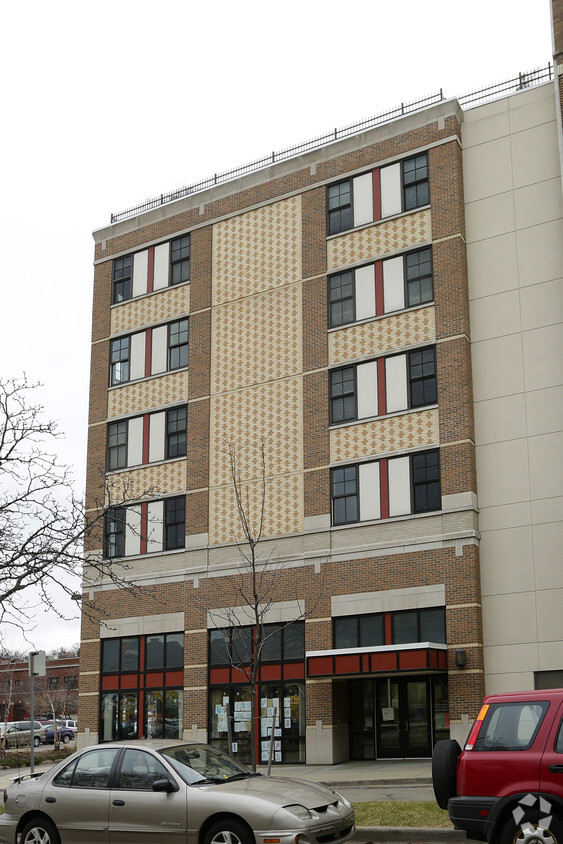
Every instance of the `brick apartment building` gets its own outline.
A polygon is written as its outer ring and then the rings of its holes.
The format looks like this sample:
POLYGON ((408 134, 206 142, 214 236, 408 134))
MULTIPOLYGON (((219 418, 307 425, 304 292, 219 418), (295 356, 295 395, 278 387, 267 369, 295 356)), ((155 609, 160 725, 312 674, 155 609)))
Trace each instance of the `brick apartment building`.
POLYGON ((167 201, 126 212, 96 233, 87 496, 90 508, 106 497, 105 533, 87 551, 103 555, 137 585, 132 593, 86 577, 84 589, 101 614, 99 623, 90 612, 82 622, 79 742, 163 734, 226 744, 228 711, 239 758, 249 760, 249 718, 263 727, 275 706, 281 715, 274 761, 324 763, 353 759, 430 756, 433 742, 448 735, 463 740, 485 691, 563 684, 561 599, 563 586, 559 557, 561 476, 554 463, 561 448, 561 291, 562 244, 560 51, 563 37, 560 2, 554 5, 555 65, 492 99, 438 100, 407 113, 167 201), (261 500, 259 444, 264 438, 267 485, 261 558, 277 573, 265 624, 272 637, 264 659, 256 712, 251 712, 248 682, 229 657, 241 639, 252 640, 252 626, 232 595, 244 572, 239 548, 240 525, 226 451, 226 439, 236 440, 238 464, 255 511, 261 500), (229 629, 223 619, 237 617, 243 626, 229 629))
MULTIPOLYGON (((35 678, 35 716, 52 718, 52 710, 55 709, 57 715, 75 718, 78 708, 78 690, 79 660, 78 656, 65 656, 46 660, 46 672, 45 676, 35 678)), ((8 659, 1 656, 0 661, 0 721, 5 722, 30 718, 30 682, 27 660, 8 659)))

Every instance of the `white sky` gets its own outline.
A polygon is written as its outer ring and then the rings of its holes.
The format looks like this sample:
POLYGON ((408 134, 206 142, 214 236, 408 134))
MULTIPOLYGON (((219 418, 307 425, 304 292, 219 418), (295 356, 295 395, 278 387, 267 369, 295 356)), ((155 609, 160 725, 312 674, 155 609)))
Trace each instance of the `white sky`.
MULTIPOLYGON (((92 231, 109 223, 110 213, 324 133, 443 89, 445 97, 460 95, 546 64, 552 59, 550 0, 474 0, 469 4, 448 0, 345 0, 290 0, 277 4, 247 0, 198 3, 179 0, 30 1, 3 4, 0 58, 2 117, 0 173, 2 253, 0 323, 0 376, 27 376, 44 384, 40 397, 49 418, 57 419, 66 436, 59 449, 62 460, 74 465, 79 489, 83 486, 87 426, 93 250, 92 231)), ((41 619, 30 638, 36 647, 49 649, 79 641, 79 621, 63 623, 51 616, 41 619)), ((12 646, 29 647, 5 630, 12 646)))

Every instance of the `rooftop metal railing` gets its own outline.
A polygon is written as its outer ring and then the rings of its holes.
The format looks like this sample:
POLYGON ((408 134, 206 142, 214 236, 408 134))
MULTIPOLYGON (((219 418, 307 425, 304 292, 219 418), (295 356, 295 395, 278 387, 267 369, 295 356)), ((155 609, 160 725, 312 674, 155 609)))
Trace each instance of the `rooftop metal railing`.
MULTIPOLYGON (((268 155, 241 166, 212 176, 196 183, 156 197, 117 213, 110 214, 112 224, 222 183, 261 169, 277 162, 285 160, 401 117, 407 114, 424 109, 445 99, 442 88, 440 91, 421 99, 401 104, 394 108, 345 127, 338 128, 299 144, 279 151, 273 151, 268 155)), ((487 101, 551 80, 553 76, 553 66, 549 62, 546 67, 535 69, 499 83, 463 95, 457 98, 461 107, 466 109, 487 101)))

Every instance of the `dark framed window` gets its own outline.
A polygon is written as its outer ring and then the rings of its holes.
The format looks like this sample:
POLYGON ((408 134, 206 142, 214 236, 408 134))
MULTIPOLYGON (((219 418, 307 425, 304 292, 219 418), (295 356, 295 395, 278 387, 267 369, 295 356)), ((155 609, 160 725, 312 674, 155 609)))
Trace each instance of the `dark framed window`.
POLYGON ((403 194, 404 210, 406 211, 429 204, 428 153, 423 153, 406 160, 402 162, 403 194))
POLYGON ((211 629, 209 632, 209 665, 213 666, 228 665, 230 658, 230 634, 228 629, 211 629))
POLYGON ((406 286, 406 300, 408 307, 414 307, 418 305, 433 301, 433 282, 432 251, 430 247, 426 247, 406 254, 405 259, 404 271, 406 286))
POLYGON ((347 179, 327 187, 328 223, 328 234, 331 235, 350 229, 353 225, 352 204, 352 189, 351 180, 347 179))
POLYGON ((78 689, 78 679, 76 675, 69 675, 64 677, 64 688, 68 690, 78 689))
POLYGON ((354 420, 357 416, 356 397, 356 366, 351 366, 340 369, 330 371, 330 420, 332 424, 336 424, 346 421, 354 420))
POLYGON ((410 407, 414 408, 436 403, 437 399, 436 372, 436 352, 434 346, 410 352, 408 357, 409 377, 410 407))
POLYGON ((331 486, 333 521, 333 525, 352 523, 358 521, 359 517, 358 466, 349 466, 332 470, 331 479, 331 486))
POLYGON ((405 644, 415 642, 423 642, 446 643, 445 607, 434 607, 415 610, 399 611, 392 613, 392 628, 393 644, 405 644))
POLYGON ((112 289, 112 302, 115 304, 130 299, 132 295, 132 270, 133 256, 129 255, 120 258, 114 259, 113 264, 112 289))
POLYGON ((169 324, 168 345, 169 369, 174 370, 188 365, 188 319, 186 318, 169 324))
POLYGON ((441 509, 440 467, 438 450, 434 450, 411 455, 411 470, 413 497, 413 512, 418 513, 441 509))
POLYGON ((378 613, 347 617, 338 617, 333 619, 333 635, 334 647, 339 649, 385 645, 385 630, 384 613, 378 613))
POLYGON ((125 508, 121 507, 111 508, 105 513, 104 520, 104 557, 111 558, 123 557, 125 552, 125 508))
POLYGON ((127 465, 127 445, 128 423, 127 421, 108 423, 107 458, 107 469, 110 471, 125 468, 127 465))
POLYGON ((175 285, 188 281, 190 277, 190 234, 172 240, 170 246, 170 255, 171 269, 170 284, 175 285))
POLYGON ((130 337, 119 337, 111 341, 110 348, 110 385, 112 386, 124 383, 130 380, 130 337))
POLYGON ((301 661, 305 658, 304 622, 295 622, 290 624, 272 624, 264 625, 264 642, 262 650, 262 661, 269 662, 301 661))
POLYGON ((353 271, 346 271, 329 277, 328 282, 329 314, 329 327, 335 327, 355 321, 355 294, 354 275, 353 271))
POLYGON ((166 499, 164 503, 164 532, 165 536, 164 549, 169 550, 185 547, 185 496, 178 496, 178 497, 166 499))
POLYGON ((166 420, 166 457, 169 459, 186 455, 187 447, 187 407, 183 406, 178 408, 174 408, 167 411, 166 420))
POLYGON ((136 672, 139 668, 139 637, 110 638, 102 640, 102 673, 136 672))
POLYGON ((148 635, 146 638, 146 656, 145 658, 146 670, 168 670, 182 668, 184 664, 184 633, 174 633, 172 634, 166 634, 148 635))
POLYGON ((48 680, 48 686, 49 690, 55 690, 60 689, 60 677, 56 676, 54 677, 49 677, 48 680))

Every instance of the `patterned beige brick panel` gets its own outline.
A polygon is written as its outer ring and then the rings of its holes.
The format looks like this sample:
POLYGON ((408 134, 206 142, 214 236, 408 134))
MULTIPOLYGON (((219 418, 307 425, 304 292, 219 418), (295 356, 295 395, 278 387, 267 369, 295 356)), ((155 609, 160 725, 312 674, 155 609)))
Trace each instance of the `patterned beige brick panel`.
MULTIPOLYGON (((303 475, 299 473, 272 478, 268 482, 266 488, 263 537, 276 536, 303 532, 303 475)), ((210 544, 232 542, 235 538, 239 540, 243 539, 232 485, 210 489, 210 544)), ((251 522, 254 527, 260 515, 261 503, 261 484, 256 481, 244 485, 244 497, 250 506, 246 508, 251 515, 251 522)))
POLYGON ((218 304, 284 285, 301 278, 301 197, 297 196, 230 218, 213 226, 213 304, 218 304))
POLYGON ((213 311, 212 335, 212 394, 298 374, 302 370, 301 284, 297 283, 277 290, 220 306, 213 311))
POLYGON ((136 500, 148 495, 152 498, 157 498, 165 494, 177 493, 182 494, 186 487, 186 459, 148 466, 108 476, 106 494, 106 506, 111 503, 109 496, 113 501, 136 500))
POLYGON ((430 209, 414 213, 345 234, 327 242, 328 271, 331 272, 339 268, 382 257, 387 254, 411 248, 415 248, 417 244, 431 241, 431 220, 430 209))
POLYGON ((413 448, 422 448, 436 444, 439 438, 438 417, 438 409, 424 411, 375 420, 342 428, 335 429, 330 432, 330 462, 340 462, 413 448))
POLYGON ((303 464, 302 441, 302 381, 299 376, 213 397, 211 403, 210 487, 230 484, 229 460, 226 440, 234 438, 238 454, 239 470, 243 478, 257 478, 260 474, 260 440, 265 439, 266 472, 270 476, 302 471, 303 464))
POLYGON ((412 345, 434 341, 436 337, 434 305, 426 308, 403 312, 379 319, 347 327, 329 334, 329 366, 363 358, 376 356, 412 345))
POLYGON ((148 412, 153 409, 187 401, 188 391, 188 369, 133 383, 108 391, 108 418, 117 418, 136 413, 148 412))
POLYGON ((183 315, 189 313, 190 301, 190 286, 186 284, 159 291, 151 295, 132 300, 111 310, 111 334, 133 331, 141 327, 176 319, 183 315))

